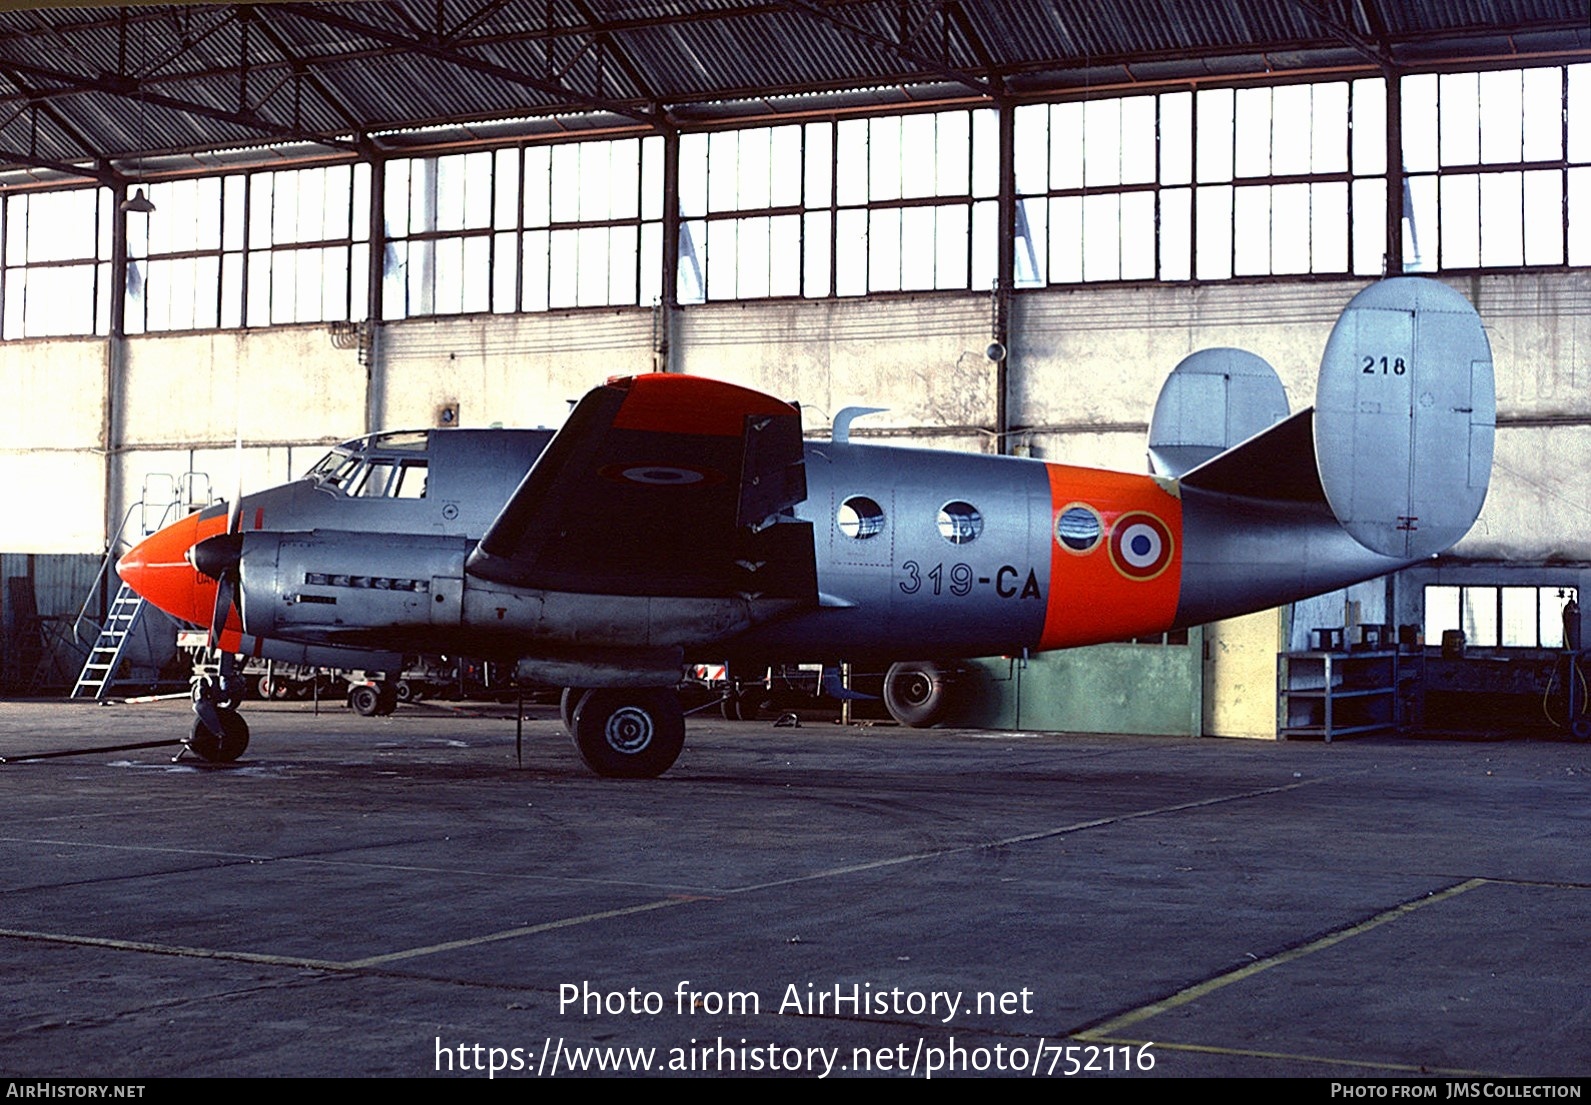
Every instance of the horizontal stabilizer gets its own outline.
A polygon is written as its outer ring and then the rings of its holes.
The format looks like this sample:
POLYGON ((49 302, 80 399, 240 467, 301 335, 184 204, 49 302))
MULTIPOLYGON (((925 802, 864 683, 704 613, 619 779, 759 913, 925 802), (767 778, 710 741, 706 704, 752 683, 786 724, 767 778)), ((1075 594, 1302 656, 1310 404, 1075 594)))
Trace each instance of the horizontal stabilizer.
POLYGON ((1249 498, 1291 502, 1324 502, 1325 498, 1316 464, 1313 443, 1313 409, 1307 408, 1196 467, 1181 478, 1181 484, 1215 493, 1249 498))
POLYGON ((1341 315, 1325 348, 1317 387, 1315 441, 1321 483, 1334 515, 1355 540, 1377 553, 1404 558, 1431 556, 1451 546, 1467 533, 1484 503, 1491 469, 1496 410, 1491 350, 1479 317, 1463 295, 1429 278, 1400 277, 1378 282, 1357 295, 1341 315))

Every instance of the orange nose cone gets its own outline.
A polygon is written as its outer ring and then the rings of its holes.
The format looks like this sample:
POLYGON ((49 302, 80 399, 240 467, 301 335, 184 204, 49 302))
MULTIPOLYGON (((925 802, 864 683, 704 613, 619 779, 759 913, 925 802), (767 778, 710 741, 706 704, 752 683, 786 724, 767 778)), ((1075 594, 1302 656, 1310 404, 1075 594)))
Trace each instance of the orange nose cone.
POLYGON ((212 618, 216 594, 216 583, 196 570, 186 559, 187 552, 198 542, 225 530, 225 513, 202 521, 195 512, 148 537, 119 560, 116 568, 121 579, 142 597, 172 616, 199 625, 208 625, 212 618))

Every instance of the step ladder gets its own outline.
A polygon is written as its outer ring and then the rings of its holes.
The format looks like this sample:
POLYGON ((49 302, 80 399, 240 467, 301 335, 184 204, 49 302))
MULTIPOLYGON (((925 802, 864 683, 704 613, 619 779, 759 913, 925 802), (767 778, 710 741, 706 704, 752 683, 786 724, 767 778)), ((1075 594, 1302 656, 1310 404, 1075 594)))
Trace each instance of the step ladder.
POLYGON ((105 623, 71 692, 71 699, 90 698, 103 701, 115 682, 115 674, 122 661, 129 638, 141 619, 146 603, 124 582, 120 587, 111 606, 105 623))

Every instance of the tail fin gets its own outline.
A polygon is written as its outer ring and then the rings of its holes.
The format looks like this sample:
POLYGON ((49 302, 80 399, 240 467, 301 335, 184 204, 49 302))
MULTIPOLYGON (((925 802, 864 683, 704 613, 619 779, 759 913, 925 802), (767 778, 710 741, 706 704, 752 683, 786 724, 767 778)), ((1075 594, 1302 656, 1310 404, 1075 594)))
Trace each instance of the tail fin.
POLYGON ((1287 417, 1289 408, 1285 389, 1273 368, 1262 357, 1233 347, 1199 350, 1180 361, 1160 389, 1151 422, 1148 445, 1151 468, 1156 475, 1176 478, 1287 417))
POLYGON ((1249 437, 1179 475, 1183 504, 1183 572, 1177 624, 1193 624, 1319 594, 1388 572, 1442 551, 1462 538, 1480 513, 1489 480, 1495 428, 1495 395, 1490 349, 1478 315, 1463 297, 1440 283, 1420 278, 1395 278, 1367 287, 1343 311, 1326 345, 1317 386, 1317 404, 1249 437))
POLYGON ((1314 446, 1322 487, 1334 514, 1346 530, 1366 548, 1386 555, 1412 559, 1436 554, 1457 542, 1475 522, 1485 498, 1491 469, 1496 410, 1491 350, 1478 315, 1463 295, 1433 280, 1401 276, 1374 284, 1354 297, 1339 319, 1326 346, 1317 387, 1314 446))

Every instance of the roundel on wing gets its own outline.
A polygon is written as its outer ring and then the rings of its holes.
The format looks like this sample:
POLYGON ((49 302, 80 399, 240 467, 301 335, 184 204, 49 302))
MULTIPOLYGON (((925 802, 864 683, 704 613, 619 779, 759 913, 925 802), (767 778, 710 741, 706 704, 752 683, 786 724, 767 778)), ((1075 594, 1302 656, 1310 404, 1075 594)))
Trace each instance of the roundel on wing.
POLYGON ((718 484, 724 480, 724 475, 712 469, 674 465, 622 463, 605 466, 599 470, 600 474, 608 479, 657 487, 677 487, 718 484))
POLYGON ((1172 559, 1174 548, 1174 539, 1168 527, 1156 516, 1143 512, 1132 512, 1119 517, 1112 528, 1109 545, 1112 562, 1119 572, 1131 580, 1153 580, 1164 571, 1172 559))

